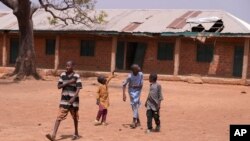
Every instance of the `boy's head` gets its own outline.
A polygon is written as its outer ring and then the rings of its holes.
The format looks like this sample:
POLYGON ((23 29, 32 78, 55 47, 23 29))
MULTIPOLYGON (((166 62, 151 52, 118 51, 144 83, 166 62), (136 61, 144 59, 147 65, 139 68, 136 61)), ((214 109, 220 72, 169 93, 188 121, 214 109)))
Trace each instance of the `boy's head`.
POLYGON ((102 84, 105 84, 107 80, 106 79, 103 75, 101 75, 97 77, 97 81, 102 84))
POLYGON ((140 69, 139 65, 135 64, 134 63, 131 67, 131 70, 134 75, 137 75, 140 70, 140 69))
POLYGON ((155 73, 151 73, 149 77, 150 84, 151 83, 153 83, 157 81, 157 74, 155 73))
POLYGON ((67 61, 66 64, 66 71, 69 72, 73 72, 74 66, 74 62, 72 61, 67 61))

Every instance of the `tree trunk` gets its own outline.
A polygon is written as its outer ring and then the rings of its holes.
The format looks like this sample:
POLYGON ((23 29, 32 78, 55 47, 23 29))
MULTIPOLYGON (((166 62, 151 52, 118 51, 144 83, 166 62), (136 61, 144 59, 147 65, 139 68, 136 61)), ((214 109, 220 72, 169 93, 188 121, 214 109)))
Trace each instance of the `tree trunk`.
MULTIPOLYGON (((39 79, 39 76, 36 70, 35 54, 34 45, 33 26, 32 19, 30 19, 27 24, 20 28, 19 26, 19 38, 19 52, 18 56, 16 60, 15 69, 13 73, 13 75, 16 75, 16 79, 19 80, 20 80, 28 76, 33 76, 37 79, 39 79)), ((18 23, 20 20, 23 21, 21 20, 23 19, 18 19, 18 23)))
POLYGON ((31 7, 24 4, 19 3, 19 7, 17 12, 16 10, 16 13, 14 13, 17 18, 18 23, 19 27, 19 52, 18 56, 16 60, 15 69, 12 75, 13 76, 15 76, 15 80, 21 80, 27 77, 28 76, 32 76, 36 79, 39 79, 40 77, 37 72, 36 69, 35 55, 34 44, 33 25, 32 17, 33 13, 31 11, 31 7))

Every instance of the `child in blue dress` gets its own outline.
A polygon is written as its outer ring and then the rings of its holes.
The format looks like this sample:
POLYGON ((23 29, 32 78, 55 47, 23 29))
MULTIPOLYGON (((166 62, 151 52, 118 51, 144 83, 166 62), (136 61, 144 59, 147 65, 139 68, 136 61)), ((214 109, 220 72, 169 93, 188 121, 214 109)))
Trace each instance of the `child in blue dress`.
POLYGON ((130 99, 130 101, 133 113, 133 121, 131 125, 131 128, 137 128, 135 127, 140 126, 139 112, 139 108, 141 103, 140 102, 141 91, 143 86, 143 74, 144 73, 140 72, 140 67, 136 64, 135 64, 131 66, 131 71, 132 71, 128 76, 128 78, 124 81, 123 86, 123 101, 126 101, 126 92, 125 94, 127 83, 128 85, 128 91, 130 99))

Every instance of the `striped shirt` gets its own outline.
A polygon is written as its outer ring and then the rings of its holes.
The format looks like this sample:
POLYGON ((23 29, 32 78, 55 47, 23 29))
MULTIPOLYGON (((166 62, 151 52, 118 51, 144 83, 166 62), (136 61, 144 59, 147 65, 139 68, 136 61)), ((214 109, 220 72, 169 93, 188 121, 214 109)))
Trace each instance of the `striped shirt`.
POLYGON ((58 86, 65 83, 70 80, 75 79, 76 81, 77 82, 68 85, 62 88, 62 92, 61 96, 60 107, 67 109, 74 107, 72 108, 79 108, 79 97, 77 96, 72 104, 69 103, 70 99, 75 96, 78 87, 80 89, 82 88, 82 84, 81 80, 80 75, 74 72, 68 75, 67 76, 66 72, 62 72, 64 73, 61 73, 58 83, 58 86))

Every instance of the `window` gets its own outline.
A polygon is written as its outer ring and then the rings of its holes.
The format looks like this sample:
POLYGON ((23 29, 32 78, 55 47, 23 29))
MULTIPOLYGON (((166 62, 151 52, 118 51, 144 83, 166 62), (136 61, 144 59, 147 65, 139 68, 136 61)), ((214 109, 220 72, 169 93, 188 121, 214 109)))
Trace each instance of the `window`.
POLYGON ((197 61, 200 62, 211 62, 213 60, 213 56, 214 48, 213 44, 198 44, 197 47, 197 61))
POLYGON ((45 50, 46 54, 47 55, 54 55, 55 53, 55 40, 53 39, 46 39, 46 52, 45 50))
POLYGON ((160 60, 173 60, 174 48, 174 43, 172 43, 160 42, 159 44, 158 42, 158 46, 157 59, 160 60))
POLYGON ((95 41, 86 40, 82 40, 81 42, 80 55, 81 56, 94 56, 95 48, 95 41))

